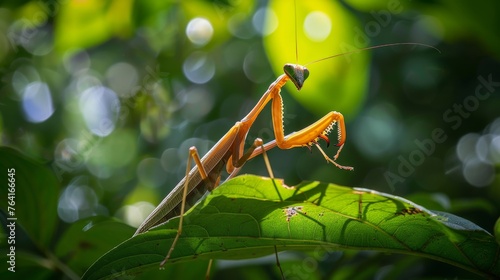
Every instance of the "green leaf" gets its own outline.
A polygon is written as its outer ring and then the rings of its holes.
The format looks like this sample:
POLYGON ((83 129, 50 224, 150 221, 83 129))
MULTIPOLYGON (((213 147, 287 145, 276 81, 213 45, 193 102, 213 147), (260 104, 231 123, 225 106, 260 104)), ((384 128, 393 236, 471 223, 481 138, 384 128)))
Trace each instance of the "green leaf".
MULTIPOLYGON (((168 264, 203 259, 235 259, 252 258, 273 253, 276 245, 279 251, 294 250, 326 251, 336 249, 372 250, 421 256, 445 262, 471 271, 485 277, 494 278, 500 276, 500 248, 492 235, 471 222, 451 214, 432 212, 403 198, 365 189, 355 189, 317 182, 305 182, 293 188, 286 187, 281 182, 245 174, 228 181, 215 190, 186 214, 182 234, 168 264)), ((84 279, 109 279, 118 275, 112 271, 133 275, 151 269, 157 269, 175 237, 179 219, 174 218, 161 226, 127 240, 100 258, 84 275, 84 279)))
POLYGON ((2 211, 6 214, 7 218, 17 218, 16 222, 16 227, 21 225, 32 240, 40 249, 44 249, 48 248, 56 228, 57 218, 57 203, 59 192, 59 183, 55 175, 50 168, 27 157, 18 151, 7 147, 0 147, 0 180, 3 186, 7 186, 9 175, 8 169, 15 170, 9 174, 14 174, 15 182, 15 191, 13 196, 9 195, 12 200, 6 198, 7 194, 6 188, 1 192, 0 199, 0 206, 2 211), (13 200, 14 205, 7 204, 13 200))

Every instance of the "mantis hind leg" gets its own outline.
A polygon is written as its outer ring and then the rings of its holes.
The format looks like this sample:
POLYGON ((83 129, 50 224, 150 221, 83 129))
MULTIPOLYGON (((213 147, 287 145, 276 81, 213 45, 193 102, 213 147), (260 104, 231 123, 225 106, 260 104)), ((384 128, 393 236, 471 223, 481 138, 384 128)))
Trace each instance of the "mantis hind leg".
POLYGON ((177 233, 167 254, 164 260, 160 264, 160 269, 162 269, 170 257, 182 232, 183 220, 185 209, 186 201, 188 186, 190 180, 189 173, 191 166, 191 159, 193 159, 196 165, 203 180, 208 179, 207 173, 202 163, 199 155, 196 148, 194 146, 189 149, 189 154, 186 167, 186 179, 183 188, 183 193, 181 205, 179 224, 178 228, 177 233))

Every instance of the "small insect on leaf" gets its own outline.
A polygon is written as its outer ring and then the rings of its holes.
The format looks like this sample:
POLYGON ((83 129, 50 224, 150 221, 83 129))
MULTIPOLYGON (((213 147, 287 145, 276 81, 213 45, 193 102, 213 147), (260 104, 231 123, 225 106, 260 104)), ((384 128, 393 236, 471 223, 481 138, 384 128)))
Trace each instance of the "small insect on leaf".
POLYGON ((301 213, 306 214, 306 212, 303 212, 303 206, 291 206, 293 207, 289 207, 285 209, 283 209, 283 210, 285 214, 287 222, 289 222, 292 217, 296 215, 300 212, 301 213))
POLYGON ((408 214, 409 215, 414 215, 419 214, 424 212, 420 209, 413 207, 408 207, 410 208, 405 208, 403 209, 398 213, 395 215, 402 215, 404 216, 408 214))

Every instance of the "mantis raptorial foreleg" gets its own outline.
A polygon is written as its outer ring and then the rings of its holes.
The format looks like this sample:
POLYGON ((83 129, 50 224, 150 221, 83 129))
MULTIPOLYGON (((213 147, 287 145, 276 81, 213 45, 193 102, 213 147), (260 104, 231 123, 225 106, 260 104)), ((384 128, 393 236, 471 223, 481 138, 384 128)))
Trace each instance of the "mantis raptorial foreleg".
MULTIPOLYGON (((291 134, 283 139, 283 140, 280 144, 277 137, 277 143, 278 147, 283 148, 293 148, 294 143, 300 143, 308 140, 309 135, 317 133, 314 131, 325 131, 327 134, 332 129, 334 124, 337 124, 338 140, 337 147, 339 147, 333 159, 328 156, 319 145, 315 142, 313 143, 318 149, 327 161, 333 164, 337 167, 341 169, 348 170, 353 170, 353 167, 339 165, 336 161, 344 145, 346 137, 345 128, 344 118, 342 114, 338 112, 333 111, 330 112, 322 118, 311 125, 295 133, 291 134)), ((319 134, 319 137, 327 142, 327 145, 329 145, 329 140, 325 134, 319 134)))

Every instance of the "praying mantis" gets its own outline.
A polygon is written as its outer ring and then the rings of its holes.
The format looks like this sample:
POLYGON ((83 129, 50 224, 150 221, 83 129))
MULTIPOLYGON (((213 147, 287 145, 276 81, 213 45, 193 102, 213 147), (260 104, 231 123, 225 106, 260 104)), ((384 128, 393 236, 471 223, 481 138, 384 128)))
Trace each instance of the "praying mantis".
MULTIPOLYGON (((134 235, 140 234, 175 217, 180 217, 177 233, 170 248, 159 267, 163 267, 168 261, 182 233, 183 221, 185 211, 199 200, 205 193, 213 190, 219 185, 222 172, 225 168, 230 178, 236 176, 245 163, 252 158, 263 154, 270 177, 274 177, 265 152, 276 147, 283 149, 291 149, 301 147, 316 147, 327 161, 340 169, 352 171, 353 167, 341 165, 337 161, 346 141, 346 128, 343 115, 336 111, 331 111, 315 122, 296 132, 285 135, 283 117, 283 101, 280 93, 283 86, 290 81, 300 91, 309 75, 309 71, 305 65, 287 63, 283 68, 283 73, 269 87, 257 103, 245 117, 235 123, 201 159, 195 146, 189 148, 185 177, 176 186, 160 203, 137 229, 134 235), (254 122, 268 103, 271 103, 271 114, 274 135, 275 139, 266 144, 259 138, 254 140, 252 145, 245 150, 245 143, 248 133, 254 122), (338 150, 332 158, 319 146, 318 142, 323 139, 328 145, 330 141, 329 136, 335 127, 337 134, 337 144, 338 150), (191 161, 194 161, 194 165, 191 169, 191 161)), ((419 45, 434 48, 428 45, 416 43, 396 43, 369 47, 346 53, 327 57, 311 62, 306 65, 363 50, 399 45, 419 45)))
POLYGON ((284 69, 284 74, 280 75, 270 86, 252 110, 242 120, 237 122, 207 153, 201 160, 196 147, 190 147, 189 152, 186 175, 153 211, 139 227, 135 234, 139 234, 146 231, 152 227, 160 224, 173 217, 180 215, 180 221, 177 235, 166 257, 160 266, 164 265, 169 258, 182 231, 182 222, 187 203, 194 204, 206 191, 210 191, 216 188, 220 181, 220 175, 225 165, 230 178, 235 176, 246 161, 276 146, 282 149, 289 149, 299 147, 310 147, 314 145, 319 149, 326 160, 341 169, 353 171, 352 167, 340 165, 336 161, 345 143, 346 133, 344 118, 341 113, 334 111, 330 112, 322 118, 302 130, 285 135, 283 120, 283 102, 280 93, 282 87, 290 80, 299 91, 309 75, 309 70, 304 66, 296 64, 285 64, 284 69), (250 148, 244 153, 244 143, 249 130, 260 113, 269 102, 271 102, 272 120, 275 140, 264 144, 260 138, 256 139, 250 148), (333 159, 328 156, 318 144, 318 140, 322 139, 329 143, 328 135, 336 124, 338 133, 338 150, 333 159), (195 166, 189 171, 191 159, 195 161, 195 166))

